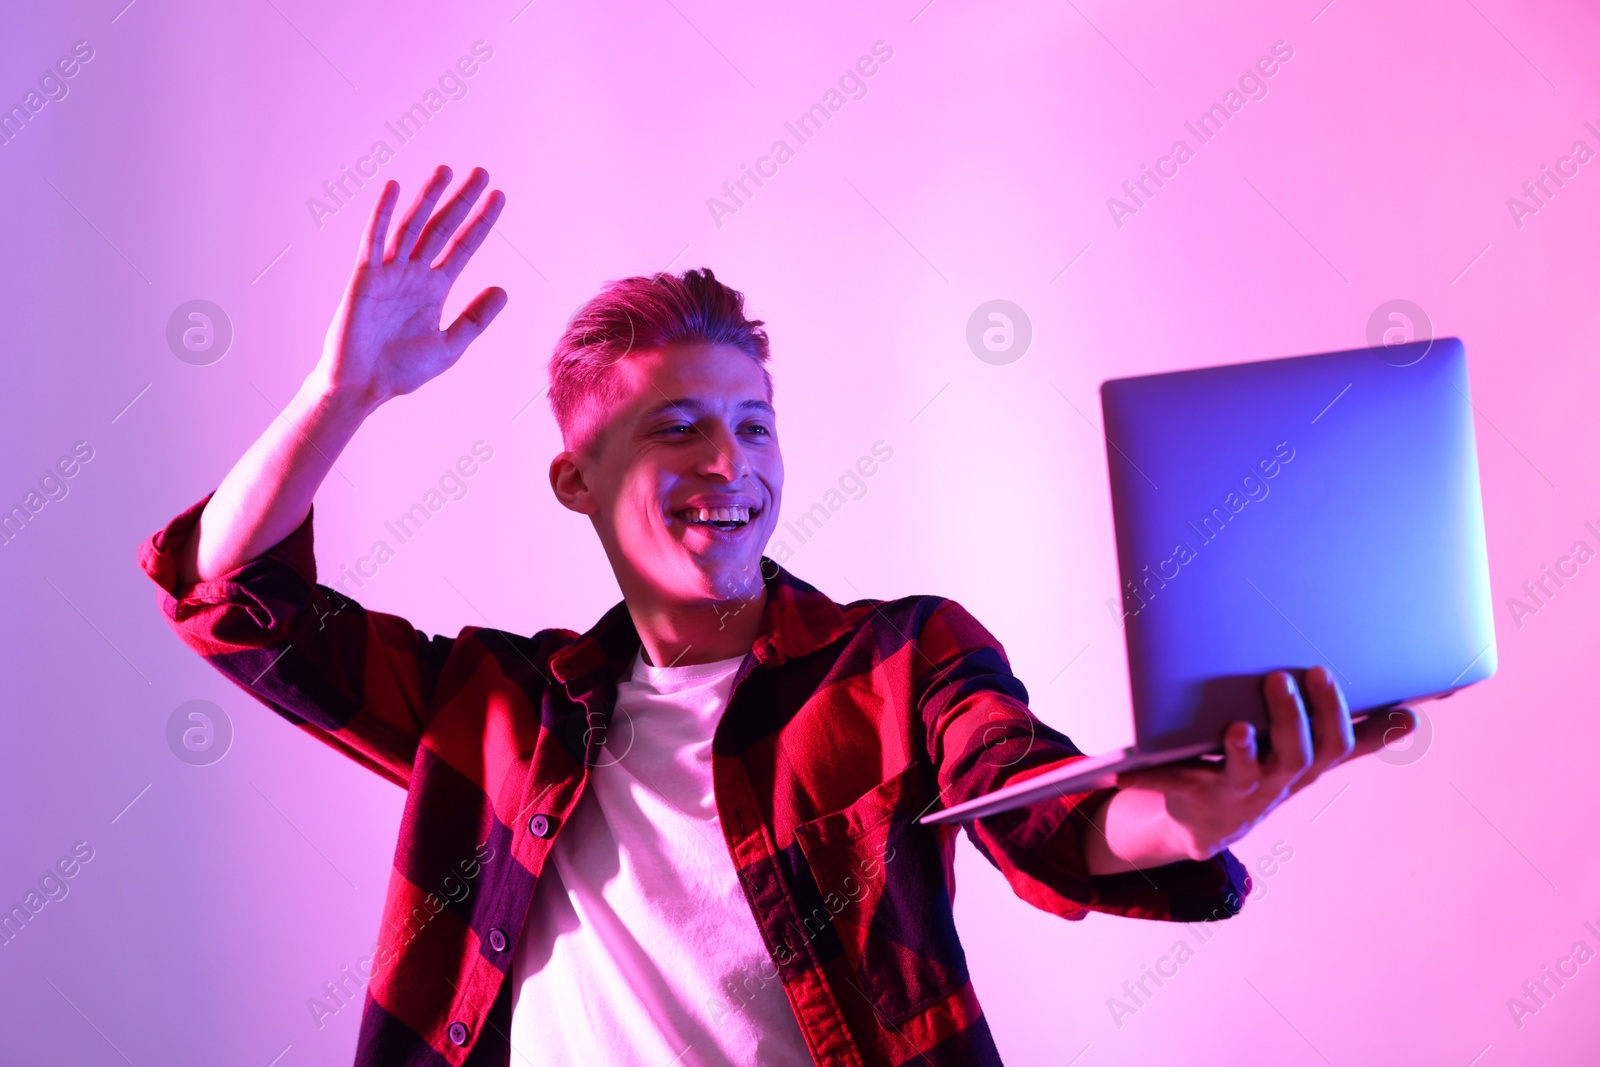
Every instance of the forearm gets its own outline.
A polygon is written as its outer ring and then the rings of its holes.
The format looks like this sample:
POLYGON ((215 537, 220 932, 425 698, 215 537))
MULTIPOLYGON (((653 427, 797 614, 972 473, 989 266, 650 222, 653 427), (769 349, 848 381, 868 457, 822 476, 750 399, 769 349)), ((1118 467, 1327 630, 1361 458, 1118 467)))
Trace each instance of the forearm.
POLYGON ((338 457, 374 406, 368 399, 335 392, 314 371, 286 407, 228 473, 205 508, 182 554, 179 573, 183 586, 216 578, 259 556, 298 527, 309 512, 314 495, 338 457))
POLYGON ((1104 875, 1157 867, 1182 860, 1201 858, 1193 855, 1185 848, 1186 836, 1167 811, 1165 798, 1161 793, 1142 789, 1117 789, 1091 816, 1091 827, 1083 842, 1084 856, 1090 875, 1104 875))

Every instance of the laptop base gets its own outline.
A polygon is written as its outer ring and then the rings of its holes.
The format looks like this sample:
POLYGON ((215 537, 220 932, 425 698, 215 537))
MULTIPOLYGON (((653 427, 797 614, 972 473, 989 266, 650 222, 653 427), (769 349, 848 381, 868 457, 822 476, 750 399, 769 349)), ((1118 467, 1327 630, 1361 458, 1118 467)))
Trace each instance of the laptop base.
POLYGON ((1141 752, 1131 747, 1098 756, 1075 759, 1059 768, 920 818, 921 825, 963 822, 1076 793, 1083 793, 1116 785, 1118 775, 1221 752, 1220 744, 1201 743, 1180 748, 1154 752, 1141 752))

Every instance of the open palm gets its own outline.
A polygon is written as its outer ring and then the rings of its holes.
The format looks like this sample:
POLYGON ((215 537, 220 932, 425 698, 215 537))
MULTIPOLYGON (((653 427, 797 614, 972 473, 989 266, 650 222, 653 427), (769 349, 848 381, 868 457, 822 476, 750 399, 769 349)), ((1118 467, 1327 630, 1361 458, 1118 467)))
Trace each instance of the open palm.
POLYGON ((507 294, 497 286, 480 291, 449 327, 441 329, 444 302, 457 277, 486 237, 506 202, 500 191, 492 191, 481 209, 464 228, 461 224, 489 182, 484 169, 476 167, 459 190, 436 214, 433 209, 452 178, 449 168, 440 165, 390 239, 389 226, 399 195, 398 183, 387 181, 365 230, 356 267, 328 334, 318 370, 330 387, 377 405, 395 396, 407 394, 451 367, 507 303, 507 294))

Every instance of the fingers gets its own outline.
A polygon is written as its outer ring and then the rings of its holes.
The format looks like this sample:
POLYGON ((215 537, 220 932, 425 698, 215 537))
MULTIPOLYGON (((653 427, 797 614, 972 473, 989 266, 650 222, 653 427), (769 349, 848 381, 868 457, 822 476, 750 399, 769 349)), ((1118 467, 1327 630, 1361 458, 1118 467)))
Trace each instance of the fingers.
POLYGON ((1275 786, 1282 788, 1290 785, 1310 768, 1312 761, 1312 746, 1309 727, 1299 688, 1290 674, 1284 670, 1270 673, 1264 683, 1272 751, 1266 763, 1266 776, 1275 786))
POLYGON ((489 177, 487 171, 480 167, 474 169, 461 187, 442 209, 429 220, 423 230, 411 255, 411 259, 430 264, 460 224, 488 184, 489 177))
POLYGON ((1317 666, 1306 673, 1306 680, 1311 702, 1311 728, 1314 745, 1312 765, 1298 784, 1308 784, 1324 771, 1350 757, 1354 744, 1354 734, 1347 705, 1332 672, 1326 666, 1317 666))
POLYGON ((360 262, 368 266, 378 267, 383 262, 384 247, 392 214, 398 199, 399 186, 394 180, 386 182, 367 224, 360 245, 360 262))
POLYGON ((480 335, 507 304, 508 298, 504 290, 498 287, 491 287, 482 291, 461 313, 446 331, 446 340, 453 357, 457 357, 480 335))
POLYGON ((407 213, 400 228, 395 234, 388 253, 390 258, 409 256, 416 241, 439 198, 447 187, 452 175, 449 167, 441 165, 436 170, 407 213))
POLYGON ((1231 724, 1225 733, 1224 744, 1223 776, 1226 783, 1241 795, 1254 791, 1259 785, 1263 771, 1258 755, 1256 732, 1253 725, 1243 721, 1231 724))
POLYGON ((483 207, 476 216, 452 241, 438 267, 453 282, 483 242, 501 213, 506 201, 504 194, 497 190, 491 192, 483 207))

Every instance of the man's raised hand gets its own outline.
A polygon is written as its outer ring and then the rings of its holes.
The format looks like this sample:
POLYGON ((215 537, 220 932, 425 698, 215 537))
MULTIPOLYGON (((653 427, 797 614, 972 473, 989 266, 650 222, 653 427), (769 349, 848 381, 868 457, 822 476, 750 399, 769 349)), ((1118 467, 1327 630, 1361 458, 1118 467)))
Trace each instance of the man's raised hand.
POLYGON ((507 304, 506 291, 494 286, 480 292, 447 328, 441 329, 444 301, 457 277, 486 238, 506 201, 500 190, 491 191, 476 215, 461 225, 488 185, 488 172, 478 167, 438 212, 433 210, 451 181, 451 169, 440 165, 391 235, 390 224, 400 195, 397 182, 386 182, 363 234, 357 264, 329 331, 315 375, 330 394, 346 396, 369 408, 414 390, 451 367, 507 304))

